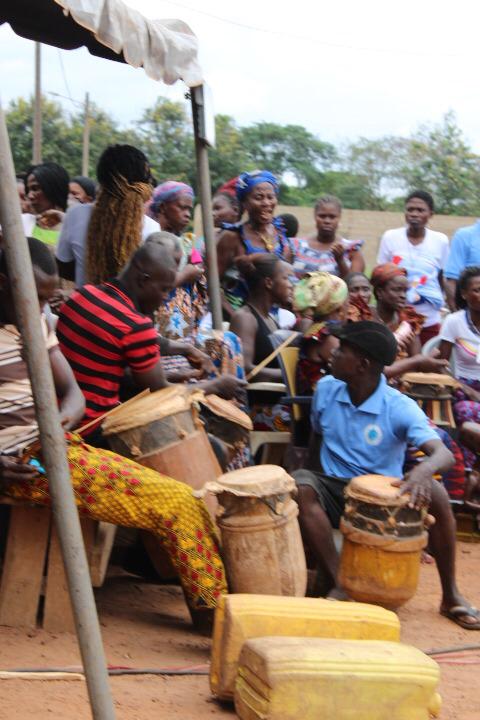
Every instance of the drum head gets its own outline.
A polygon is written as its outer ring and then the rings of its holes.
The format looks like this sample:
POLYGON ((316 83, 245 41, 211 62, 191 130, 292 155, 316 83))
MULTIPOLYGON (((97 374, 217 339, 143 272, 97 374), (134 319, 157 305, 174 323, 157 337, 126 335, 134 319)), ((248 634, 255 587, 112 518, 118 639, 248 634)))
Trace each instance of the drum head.
POLYGON ((224 418, 225 420, 239 425, 249 431, 253 430, 253 424, 249 416, 237 407, 234 403, 213 394, 202 397, 200 401, 201 405, 205 407, 220 418, 224 418))
POLYGON ((117 434, 133 428, 142 427, 154 421, 182 412, 188 411, 192 405, 196 401, 204 394, 200 391, 179 384, 142 396, 137 400, 133 399, 121 405, 109 414, 105 419, 102 426, 103 434, 108 435, 117 434))
POLYGON ((364 502, 381 505, 398 506, 406 505, 409 500, 409 495, 399 495, 400 488, 392 485, 392 482, 398 481, 398 478, 380 475, 365 475, 352 478, 345 491, 347 496, 364 502))
POLYGON ((294 479, 280 466, 270 465, 262 465, 244 468, 224 474, 218 478, 218 480, 208 484, 208 489, 216 493, 229 492, 238 496, 263 497, 274 495, 282 494, 293 491, 296 487, 294 479))

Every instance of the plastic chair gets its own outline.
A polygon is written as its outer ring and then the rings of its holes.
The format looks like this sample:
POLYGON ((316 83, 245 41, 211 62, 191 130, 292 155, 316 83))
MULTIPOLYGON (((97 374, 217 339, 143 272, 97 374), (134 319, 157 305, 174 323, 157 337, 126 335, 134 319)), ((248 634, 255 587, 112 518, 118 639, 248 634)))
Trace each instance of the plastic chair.
MULTIPOLYGON (((440 336, 435 336, 426 342, 423 346, 421 351, 422 355, 428 356, 431 355, 434 350, 439 348, 442 340, 440 336)), ((455 361, 454 354, 453 349, 450 357, 449 362, 451 374, 455 377, 455 361)))
MULTIPOLYGON (((261 457, 260 464, 265 464, 279 459, 280 446, 287 447, 291 442, 291 431, 285 432, 254 430, 250 432, 250 446, 252 455, 255 456, 258 450, 261 446, 265 446, 261 457), (278 446, 276 450, 274 446, 278 446)), ((271 392, 280 396, 289 391, 287 385, 283 383, 261 381, 255 382, 248 383, 247 391, 271 392)), ((269 336, 273 349, 277 346, 292 332, 280 330, 276 333, 269 336)), ((281 359, 279 355, 279 361, 281 366, 281 359)))
MULTIPOLYGON (((296 447, 304 447, 308 444, 309 434, 310 434, 308 417, 312 398, 311 396, 298 396, 296 386, 296 372, 299 355, 299 347, 294 344, 283 349, 279 355, 279 361, 286 388, 287 395, 281 401, 292 407, 292 423, 293 445, 296 447)), ((284 339, 284 331, 277 331, 270 336, 273 345, 278 346, 284 339)), ((301 337, 300 332, 297 339, 294 343, 299 341, 301 337)))

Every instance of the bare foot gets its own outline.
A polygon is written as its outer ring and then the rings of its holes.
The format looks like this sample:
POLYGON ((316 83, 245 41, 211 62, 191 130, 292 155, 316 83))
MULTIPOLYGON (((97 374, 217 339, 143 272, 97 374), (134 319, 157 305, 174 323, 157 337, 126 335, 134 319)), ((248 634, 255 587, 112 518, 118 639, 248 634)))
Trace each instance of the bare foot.
POLYGON ((349 598, 345 591, 341 588, 339 587, 335 587, 327 594, 326 599, 332 600, 347 601, 350 599, 349 598))

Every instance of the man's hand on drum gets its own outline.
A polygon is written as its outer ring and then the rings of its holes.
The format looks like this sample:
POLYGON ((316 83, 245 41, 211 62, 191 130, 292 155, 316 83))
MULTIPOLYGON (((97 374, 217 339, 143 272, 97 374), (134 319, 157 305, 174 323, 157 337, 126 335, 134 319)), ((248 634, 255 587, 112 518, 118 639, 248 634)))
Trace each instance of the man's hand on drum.
POLYGON ((430 373, 439 373, 446 372, 449 364, 447 360, 439 359, 438 356, 439 352, 436 350, 429 356, 419 355, 417 363, 417 371, 421 372, 430 373))
POLYGON ((236 396, 241 390, 245 388, 247 384, 246 381, 239 379, 232 375, 226 374, 208 382, 204 387, 204 391, 207 393, 216 394, 228 400, 236 396))
POLYGON ((195 368, 202 371, 200 377, 209 376, 216 373, 216 369, 211 359, 208 355, 192 345, 189 345, 185 356, 190 364, 195 368))
POLYGON ((0 481, 7 482, 27 482, 31 481, 39 476, 38 470, 32 466, 21 462, 20 458, 3 455, 0 454, 0 481))
POLYGON ((428 508, 431 500, 433 479, 432 474, 432 470, 426 460, 417 464, 405 477, 400 487, 400 495, 410 493, 409 507, 417 509, 428 508))

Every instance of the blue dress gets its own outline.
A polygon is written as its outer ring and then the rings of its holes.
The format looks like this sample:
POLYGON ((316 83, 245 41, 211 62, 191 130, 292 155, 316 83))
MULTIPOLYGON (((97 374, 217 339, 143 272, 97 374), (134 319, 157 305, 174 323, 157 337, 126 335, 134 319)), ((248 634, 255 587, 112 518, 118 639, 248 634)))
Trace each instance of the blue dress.
MULTIPOLYGON (((254 246, 245 234, 244 223, 222 223, 222 229, 238 233, 245 250, 246 255, 272 252, 279 257, 283 258, 286 250, 291 249, 291 245, 286 233, 283 223, 279 218, 275 218, 271 221, 275 229, 275 244, 271 252, 266 248, 254 246)), ((244 305, 248 294, 246 283, 241 277, 237 267, 233 265, 226 271, 221 279, 221 283, 223 291, 225 297, 235 311, 244 305)))

